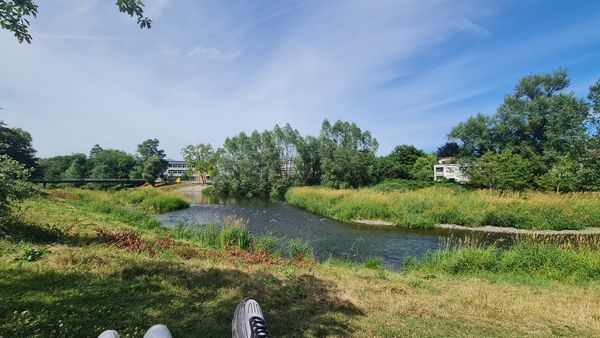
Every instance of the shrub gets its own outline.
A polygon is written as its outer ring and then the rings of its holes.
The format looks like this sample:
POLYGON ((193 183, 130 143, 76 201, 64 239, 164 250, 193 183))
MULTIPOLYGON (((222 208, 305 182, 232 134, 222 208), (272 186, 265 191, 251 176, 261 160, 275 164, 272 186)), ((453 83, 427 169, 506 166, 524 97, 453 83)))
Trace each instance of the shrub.
POLYGON ((288 252, 291 258, 300 259, 309 259, 313 258, 313 250, 310 244, 306 241, 299 239, 293 239, 288 242, 288 252))
POLYGON ((39 260, 42 257, 48 253, 48 250, 44 248, 29 244, 28 244, 24 246, 23 251, 20 256, 15 260, 19 261, 32 262, 39 260))
POLYGON ((255 248, 257 251, 263 251, 269 253, 275 253, 279 244, 279 241, 277 237, 269 235, 265 236, 263 236, 259 237, 256 241, 255 248))
POLYGON ((219 238, 220 247, 223 248, 236 247, 243 250, 247 250, 250 246, 253 240, 252 236, 247 228, 242 226, 230 225, 225 225, 220 229, 219 238))
POLYGON ((378 257, 368 257, 363 264, 364 267, 375 270, 379 270, 384 269, 384 262, 382 258, 378 257))
POLYGON ((182 198, 178 196, 166 195, 156 196, 146 198, 140 203, 140 207, 145 210, 153 212, 161 213, 174 211, 187 208, 189 207, 190 203, 182 198))

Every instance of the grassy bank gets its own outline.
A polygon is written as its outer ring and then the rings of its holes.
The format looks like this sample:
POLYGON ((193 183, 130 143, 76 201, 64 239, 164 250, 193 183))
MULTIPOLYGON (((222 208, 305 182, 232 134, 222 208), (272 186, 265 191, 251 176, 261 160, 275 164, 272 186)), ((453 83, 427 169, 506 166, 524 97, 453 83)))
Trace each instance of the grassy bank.
POLYGON ((600 282, 600 237, 593 238, 581 236, 573 241, 560 244, 542 242, 528 238, 524 238, 509 248, 499 248, 495 246, 480 246, 476 242, 449 246, 438 250, 429 252, 421 262, 415 259, 404 260, 405 271, 418 271, 424 273, 443 273, 457 275, 477 275, 493 280, 503 279, 516 280, 560 281, 570 283, 600 282))
POLYGON ((454 224, 475 227, 486 225, 527 229, 550 229, 554 230, 575 229, 584 229, 590 227, 600 227, 600 193, 587 193, 557 194, 536 192, 516 193, 501 193, 484 190, 470 190, 441 186, 434 186, 413 190, 401 190, 373 188, 335 190, 321 187, 303 187, 291 188, 286 194, 286 200, 291 204, 318 214, 344 221, 363 220, 381 220, 409 227, 433 227, 437 224, 454 224))
POLYGON ((409 272, 399 274, 385 271, 379 259, 372 259, 361 265, 334 260, 319 264, 305 257, 309 254, 302 243, 290 244, 287 251, 294 258, 286 258, 276 253, 277 242, 272 238, 257 239, 236 224, 223 229, 209 228, 198 232, 181 227, 171 230, 158 227, 152 215, 182 203, 152 203, 143 201, 153 199, 181 198, 153 189, 111 193, 68 189, 48 191, 47 195, 25 201, 14 223, 0 225, 3 234, 0 240, 0 336, 11 337, 94 337, 107 328, 118 329, 123 336, 141 337, 146 328, 158 322, 167 324, 175 337, 222 337, 230 335, 230 320, 235 305, 244 296, 252 295, 258 298, 266 313, 272 334, 277 337, 326 336, 388 337, 397 336, 513 336, 597 336, 600 332, 600 286, 596 275, 590 275, 586 283, 570 283, 564 279, 531 277, 530 281, 514 282, 507 278, 495 279, 465 270, 442 269, 426 260, 422 265, 414 264, 409 272))

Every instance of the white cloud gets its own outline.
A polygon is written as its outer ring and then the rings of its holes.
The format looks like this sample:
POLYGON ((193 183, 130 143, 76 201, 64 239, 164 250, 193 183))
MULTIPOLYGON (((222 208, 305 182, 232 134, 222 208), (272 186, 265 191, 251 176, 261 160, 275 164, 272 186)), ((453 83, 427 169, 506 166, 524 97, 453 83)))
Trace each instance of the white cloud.
POLYGON ((544 50, 573 44, 568 33, 553 40, 540 41, 536 36, 515 46, 513 41, 490 48, 477 48, 477 43, 498 37, 485 23, 499 11, 492 2, 467 1, 296 1, 271 3, 267 8, 259 2, 232 3, 212 2, 147 1, 146 14, 156 22, 151 30, 140 30, 130 18, 120 15, 114 5, 88 0, 76 16, 70 15, 68 3, 64 1, 42 13, 46 18, 35 22, 34 43, 30 46, 17 44, 9 34, 0 31, 0 42, 5 48, 0 56, 2 75, 0 82, 0 118, 31 131, 42 156, 73 152, 87 152, 94 143, 133 151, 137 143, 149 137, 158 137, 170 157, 179 157, 179 148, 188 143, 209 142, 218 145, 227 137, 243 130, 263 129, 288 122, 305 133, 317 133, 323 118, 354 120, 378 137, 383 153, 401 142, 430 148, 442 143, 449 127, 468 115, 495 104, 501 97, 479 104, 469 101, 489 93, 512 88, 514 77, 530 72, 512 66, 544 50), (457 38, 472 42, 462 50, 454 50, 452 41, 457 38), (535 52, 525 47, 537 43, 535 52))

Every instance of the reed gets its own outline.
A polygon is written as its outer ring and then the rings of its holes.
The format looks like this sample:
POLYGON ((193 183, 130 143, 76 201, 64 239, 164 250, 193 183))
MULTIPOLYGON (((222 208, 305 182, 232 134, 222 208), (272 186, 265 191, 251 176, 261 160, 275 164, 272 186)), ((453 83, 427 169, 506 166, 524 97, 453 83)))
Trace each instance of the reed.
POLYGON ((475 227, 487 225, 525 229, 547 229, 551 230, 582 229, 600 226, 600 193, 577 193, 559 194, 536 192, 490 192, 486 190, 468 190, 451 188, 444 186, 433 186, 414 190, 400 190, 382 191, 376 188, 348 189, 337 190, 321 187, 298 187, 289 189, 285 196, 288 203, 306 209, 311 212, 344 221, 367 220, 381 220, 403 226, 421 228, 434 227, 438 224, 454 224, 475 227))

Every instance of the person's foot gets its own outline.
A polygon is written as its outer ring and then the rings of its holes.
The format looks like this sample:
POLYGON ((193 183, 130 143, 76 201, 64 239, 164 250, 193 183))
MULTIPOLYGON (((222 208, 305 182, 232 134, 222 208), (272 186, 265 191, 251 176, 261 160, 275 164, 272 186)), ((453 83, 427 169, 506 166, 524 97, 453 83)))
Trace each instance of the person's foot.
POLYGON ((257 301, 252 298, 246 298, 239 303, 234 313, 232 324, 232 338, 267 338, 269 337, 264 316, 260 306, 257 301))
POLYGON ((165 325, 161 324, 157 324, 153 326, 145 333, 144 338, 172 338, 171 334, 169 330, 165 325))
POLYGON ((103 331, 98 337, 99 338, 120 338, 120 337, 117 331, 113 330, 105 330, 107 331, 103 331))

